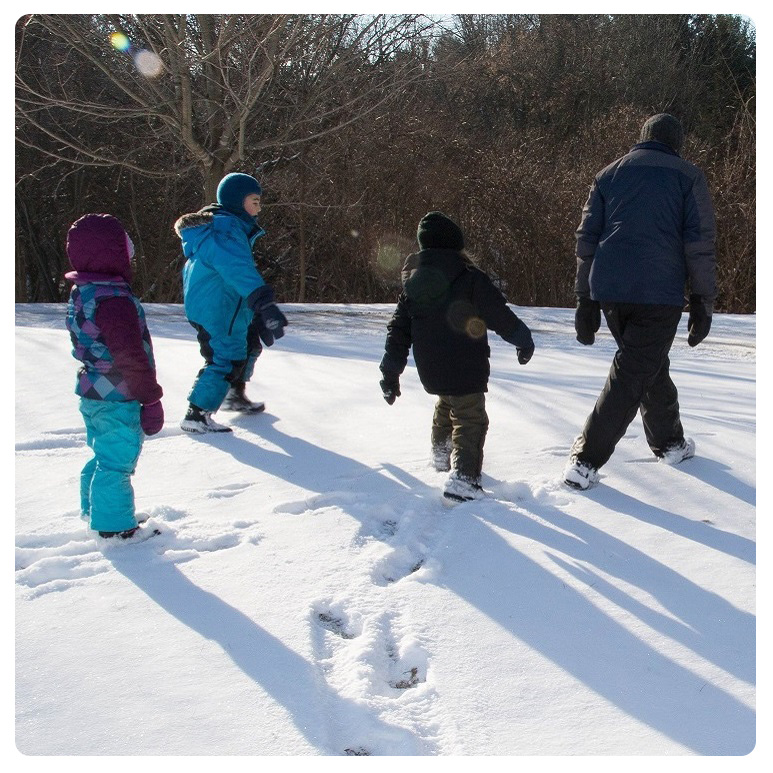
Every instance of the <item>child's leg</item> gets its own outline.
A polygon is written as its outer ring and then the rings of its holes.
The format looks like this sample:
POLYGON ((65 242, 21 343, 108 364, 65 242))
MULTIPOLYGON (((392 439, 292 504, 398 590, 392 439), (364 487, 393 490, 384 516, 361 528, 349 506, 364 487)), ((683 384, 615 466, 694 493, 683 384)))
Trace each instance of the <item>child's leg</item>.
MULTIPOLYGON (((86 463, 82 469, 80 479, 80 501, 81 517, 88 522, 90 517, 91 504, 90 503, 90 493, 92 481, 96 467, 96 457, 92 456, 86 463)), ((83 413, 83 399, 81 399, 81 411, 83 415, 86 431, 86 439, 88 447, 93 449, 93 432, 85 413, 83 413)))
POLYGON ((439 396, 435 406, 432 424, 431 437, 431 444, 432 462, 437 471, 448 471, 450 467, 450 457, 452 449, 452 433, 453 427, 450 413, 451 407, 448 397, 439 396))
POLYGON ((451 405, 450 414, 453 426, 452 437, 453 446, 452 459, 452 467, 455 474, 460 477, 475 482, 479 481, 482 469, 483 449, 489 423, 485 407, 485 392, 448 398, 451 405))
POLYGON ((247 344, 246 337, 240 339, 236 336, 222 337, 210 336, 202 326, 193 326, 197 329, 201 352, 205 359, 205 365, 199 372, 188 397, 189 402, 205 411, 214 412, 219 409, 234 378, 240 377, 243 373, 247 356, 247 344))
POLYGON ((135 470, 142 445, 143 435, 140 423, 140 405, 137 401, 125 402, 103 401, 82 399, 81 409, 87 428, 87 436, 94 454, 94 468, 89 492, 90 516, 90 527, 96 531, 122 531, 134 528, 137 524, 135 517, 134 494, 130 479, 135 470))
MULTIPOLYGON (((80 480, 80 492, 81 516, 87 520, 90 518, 91 504, 90 500, 91 496, 91 486, 97 462, 95 455, 83 467, 80 480)), ((87 437, 88 446, 93 447, 91 440, 87 437)))
POLYGON ((247 358, 242 372, 238 380, 244 382, 249 382, 253 374, 255 365, 257 358, 261 355, 263 347, 258 331, 258 323, 254 320, 247 329, 247 358))

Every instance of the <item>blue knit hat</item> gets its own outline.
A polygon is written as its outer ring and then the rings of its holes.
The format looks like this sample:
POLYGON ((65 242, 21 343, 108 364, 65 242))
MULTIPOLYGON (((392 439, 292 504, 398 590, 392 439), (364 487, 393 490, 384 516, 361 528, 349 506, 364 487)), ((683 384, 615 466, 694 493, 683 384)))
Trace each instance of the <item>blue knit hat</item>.
POLYGON ((239 216, 247 216, 243 204, 245 197, 251 194, 262 195, 262 188, 256 179, 249 175, 241 173, 230 173, 221 180, 218 186, 216 195, 218 204, 230 212, 239 216))

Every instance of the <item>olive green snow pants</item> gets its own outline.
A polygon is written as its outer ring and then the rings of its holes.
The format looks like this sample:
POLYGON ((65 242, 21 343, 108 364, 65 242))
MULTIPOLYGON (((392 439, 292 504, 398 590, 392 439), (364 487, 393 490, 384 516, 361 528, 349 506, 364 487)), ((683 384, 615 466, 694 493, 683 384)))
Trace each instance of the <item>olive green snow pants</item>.
POLYGON ((485 407, 485 392, 465 395, 453 396, 439 396, 435 408, 432 425, 431 439, 433 458, 437 469, 450 469, 460 477, 477 482, 481 475, 484 444, 489 422, 485 407))

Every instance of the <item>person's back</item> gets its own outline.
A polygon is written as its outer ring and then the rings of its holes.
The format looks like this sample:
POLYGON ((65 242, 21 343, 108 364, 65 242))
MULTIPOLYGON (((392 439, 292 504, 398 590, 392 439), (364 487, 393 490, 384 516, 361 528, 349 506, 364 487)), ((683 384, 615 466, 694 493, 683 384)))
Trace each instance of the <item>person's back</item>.
POLYGON ((694 441, 685 438, 680 419, 677 389, 670 378, 668 354, 681 318, 686 283, 690 285, 689 345, 694 346, 708 335, 716 292, 713 208, 703 172, 679 156, 683 138, 681 123, 669 114, 657 114, 644 123, 638 145, 596 175, 576 233, 577 270, 574 284, 578 302, 575 318, 577 340, 586 346, 594 343, 602 312, 618 347, 607 382, 572 449, 564 475, 565 483, 584 489, 598 481, 598 469, 606 463, 637 412, 641 411, 646 439, 656 457, 675 463, 694 455, 694 441))
POLYGON ((489 280, 456 250, 431 247, 418 253, 418 264, 405 283, 404 292, 406 309, 411 319, 411 334, 414 358, 421 381, 427 391, 434 394, 465 394, 485 391, 489 373, 489 350, 486 327, 482 320, 483 309, 476 308, 480 293, 476 292, 476 282, 481 285, 489 280))
POLYGON ((713 211, 702 172, 663 143, 656 141, 638 143, 630 152, 605 168, 597 175, 577 233, 577 253, 580 258, 592 257, 588 280, 590 295, 596 301, 683 305, 688 265, 692 264, 691 278, 700 295, 712 293, 714 288, 706 285, 714 251, 707 257, 707 244, 713 244, 713 211), (707 258, 710 266, 703 265, 707 258))
POLYGON ((439 471, 451 471, 444 489, 445 498, 461 501, 479 496, 484 442, 488 427, 485 400, 490 369, 487 329, 491 329, 517 348, 519 363, 526 364, 532 356, 534 345, 529 329, 508 307, 505 299, 488 277, 465 256, 463 234, 454 222, 440 212, 430 212, 420 222, 416 238, 422 250, 408 257, 402 273, 404 288, 389 324, 385 350, 380 366, 383 377, 380 385, 385 400, 391 405, 400 394, 399 377, 404 370, 411 346, 421 384, 427 392, 437 396, 431 435, 433 465, 439 471))
POLYGON ((76 221, 68 231, 67 254, 73 269, 65 275, 73 284, 68 304, 66 324, 73 347, 72 355, 81 363, 75 389, 80 398, 80 409, 86 428, 87 443, 94 455, 83 468, 80 481, 81 515, 100 537, 131 539, 152 535, 152 529, 140 534, 131 482, 143 444, 143 434, 156 434, 163 426, 162 389, 157 380, 151 339, 143 309, 130 287, 133 246, 119 219, 107 214, 88 214, 76 221))

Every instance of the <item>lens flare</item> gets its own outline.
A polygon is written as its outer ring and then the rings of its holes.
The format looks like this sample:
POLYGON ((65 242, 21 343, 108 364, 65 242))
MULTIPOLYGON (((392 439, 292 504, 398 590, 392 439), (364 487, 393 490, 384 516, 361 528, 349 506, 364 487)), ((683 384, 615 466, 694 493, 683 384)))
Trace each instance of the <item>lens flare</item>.
POLYGON ((376 254, 376 263, 381 270, 387 273, 393 273, 398 272, 400 267, 403 256, 398 247, 392 244, 380 244, 376 254))
POLYGON ((135 66, 142 75, 149 78, 156 77, 162 73, 163 69, 163 65, 162 61, 158 55, 148 50, 140 50, 134 57, 135 66))
MULTIPOLYGON (((369 256, 372 268, 385 280, 391 282, 400 280, 400 270, 407 255, 411 253, 414 245, 411 241, 396 233, 387 232, 378 235, 376 243, 369 256)), ((351 232, 352 237, 369 241, 364 233, 355 227, 351 232)))
POLYGON ((128 37, 124 34, 120 32, 115 32, 110 35, 110 43, 116 50, 123 51, 128 51, 131 45, 128 37))
POLYGON ((480 339, 486 334, 487 330, 485 323, 483 320, 477 317, 471 317, 467 322, 465 326, 465 330, 468 336, 473 339, 480 339))

